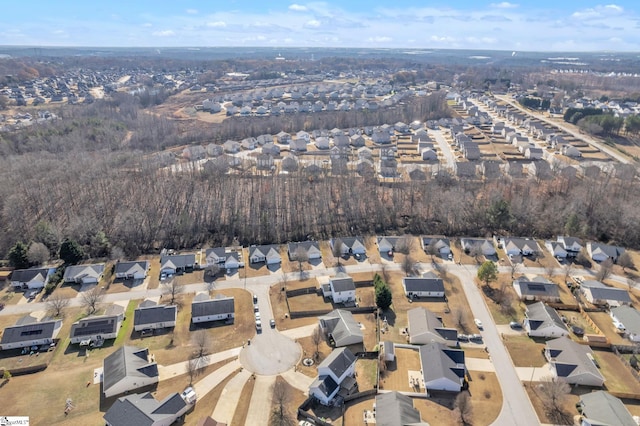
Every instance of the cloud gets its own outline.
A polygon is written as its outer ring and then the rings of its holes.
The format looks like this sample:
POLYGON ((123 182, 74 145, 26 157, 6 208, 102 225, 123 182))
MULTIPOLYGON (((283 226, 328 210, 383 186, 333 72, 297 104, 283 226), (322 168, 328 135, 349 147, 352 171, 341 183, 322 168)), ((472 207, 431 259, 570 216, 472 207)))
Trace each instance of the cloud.
POLYGON ((385 36, 378 36, 374 37, 371 37, 366 40, 369 42, 380 43, 384 43, 391 42, 393 39, 389 37, 385 36))
POLYGON ((519 5, 508 2, 502 2, 498 3, 492 3, 491 2, 490 7, 495 8, 506 9, 515 8, 519 7, 517 6, 519 5))
POLYGON ((296 11, 307 11, 308 9, 306 6, 294 3, 289 6, 289 10, 296 11))
POLYGON ((212 28, 223 28, 227 26, 227 24, 223 21, 213 21, 215 22, 210 22, 206 23, 206 26, 212 28))
POLYGON ((304 24, 304 27, 309 28, 319 28, 321 25, 320 21, 313 19, 308 21, 304 24))
POLYGON ((580 20, 596 19, 600 19, 611 16, 619 15, 623 13, 624 9, 620 6, 613 4, 607 5, 598 5, 592 8, 588 8, 576 11, 571 16, 572 18, 580 20))
POLYGON ((174 34, 176 33, 172 30, 165 30, 161 31, 156 31, 152 33, 153 36, 160 37, 168 37, 176 35, 174 34))
POLYGON ((186 12, 188 14, 195 15, 199 13, 200 12, 196 9, 187 9, 186 12))

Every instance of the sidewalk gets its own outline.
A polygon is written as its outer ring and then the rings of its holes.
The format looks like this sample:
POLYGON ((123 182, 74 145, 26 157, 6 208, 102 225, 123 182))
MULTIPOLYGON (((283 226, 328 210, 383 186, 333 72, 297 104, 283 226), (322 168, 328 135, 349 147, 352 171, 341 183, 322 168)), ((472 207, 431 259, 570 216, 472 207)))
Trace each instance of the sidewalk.
POLYGON ((227 383, 220 396, 212 413, 211 417, 219 421, 230 425, 232 421, 245 384, 251 378, 252 373, 245 369, 237 374, 227 383))
POLYGON ((306 395, 308 395, 309 386, 313 383, 314 379, 303 374, 299 372, 294 372, 293 370, 289 370, 281 374, 281 377, 285 379, 290 385, 297 389, 301 391, 306 395))
MULTIPOLYGON (((185 361, 174 364, 165 366, 158 364, 159 376, 160 381, 164 380, 187 373, 187 369, 188 361, 185 361)), ((233 358, 237 358, 242 348, 234 348, 229 350, 209 355, 202 366, 207 366, 222 361, 233 358)))
POLYGON ((277 376, 266 376, 256 375, 255 383, 245 424, 255 426, 268 426, 271 411, 272 399, 273 396, 272 387, 275 383, 277 376))

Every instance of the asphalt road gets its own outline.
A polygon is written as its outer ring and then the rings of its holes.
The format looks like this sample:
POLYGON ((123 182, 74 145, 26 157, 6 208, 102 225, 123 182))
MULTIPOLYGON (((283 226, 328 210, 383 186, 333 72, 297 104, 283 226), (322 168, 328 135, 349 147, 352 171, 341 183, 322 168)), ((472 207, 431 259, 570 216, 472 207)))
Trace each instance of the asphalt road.
POLYGON ((442 154, 446 161, 446 167, 451 170, 455 170, 455 157, 452 150, 450 146, 445 139, 441 131, 437 130, 438 131, 430 131, 434 136, 442 154))

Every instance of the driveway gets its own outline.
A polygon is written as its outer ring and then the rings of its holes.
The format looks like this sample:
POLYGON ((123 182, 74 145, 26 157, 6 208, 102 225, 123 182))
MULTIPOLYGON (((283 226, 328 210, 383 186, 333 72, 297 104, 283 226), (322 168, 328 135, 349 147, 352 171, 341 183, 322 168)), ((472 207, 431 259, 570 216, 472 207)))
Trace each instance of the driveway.
POLYGON ((439 131, 431 131, 433 134, 439 147, 441 152, 445 159, 446 163, 446 167, 451 170, 454 170, 455 166, 455 157, 451 149, 451 147, 446 141, 442 132, 438 130, 439 131))

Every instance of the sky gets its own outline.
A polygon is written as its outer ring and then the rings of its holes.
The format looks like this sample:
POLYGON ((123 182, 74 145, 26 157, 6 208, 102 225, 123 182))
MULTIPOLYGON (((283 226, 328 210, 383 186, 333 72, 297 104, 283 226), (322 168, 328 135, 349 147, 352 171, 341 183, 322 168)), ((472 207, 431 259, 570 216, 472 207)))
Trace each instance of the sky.
POLYGON ((96 0, 92 1, 64 0, 25 0, 3 2, 0 18, 0 45, 120 47, 213 47, 222 46, 398 48, 431 49, 461 49, 533 51, 640 51, 640 3, 635 0, 618 0, 614 3, 569 0, 513 2, 394 0, 335 0, 315 2, 272 0, 171 0, 96 0))

